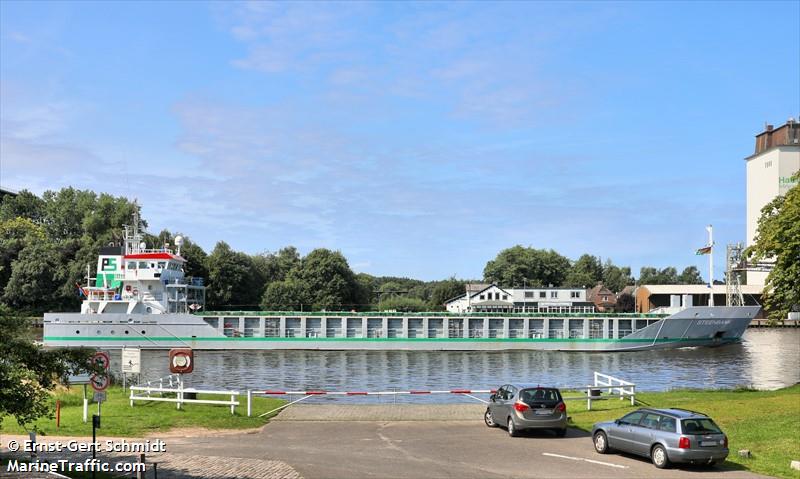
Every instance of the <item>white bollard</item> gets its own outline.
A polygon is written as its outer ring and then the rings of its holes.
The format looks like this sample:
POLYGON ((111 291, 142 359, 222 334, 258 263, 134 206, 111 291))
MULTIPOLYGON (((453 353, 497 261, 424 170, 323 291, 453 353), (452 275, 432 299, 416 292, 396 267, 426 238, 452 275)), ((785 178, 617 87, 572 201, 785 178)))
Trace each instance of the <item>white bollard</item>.
POLYGON ((88 399, 84 397, 83 402, 83 421, 85 424, 88 420, 88 399))
POLYGON ((252 390, 247 389, 247 416, 251 418, 252 413, 252 409, 251 405, 252 399, 252 390))

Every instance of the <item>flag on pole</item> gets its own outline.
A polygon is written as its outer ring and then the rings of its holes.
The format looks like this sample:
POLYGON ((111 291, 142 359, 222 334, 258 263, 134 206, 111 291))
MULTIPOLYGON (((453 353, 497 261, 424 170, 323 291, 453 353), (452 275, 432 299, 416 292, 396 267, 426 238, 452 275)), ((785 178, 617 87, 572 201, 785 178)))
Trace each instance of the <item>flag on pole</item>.
POLYGON ((705 247, 704 247, 697 249, 696 254, 697 255, 703 255, 710 254, 712 250, 712 246, 707 246, 705 247))

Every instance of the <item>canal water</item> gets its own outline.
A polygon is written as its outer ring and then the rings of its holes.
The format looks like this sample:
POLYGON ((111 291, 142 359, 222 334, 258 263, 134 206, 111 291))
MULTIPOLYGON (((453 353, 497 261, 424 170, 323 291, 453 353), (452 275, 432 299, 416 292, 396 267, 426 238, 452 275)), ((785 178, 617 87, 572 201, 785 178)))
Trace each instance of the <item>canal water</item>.
MULTIPOLYGON (((580 353, 547 351, 449 352, 395 351, 195 351, 195 371, 186 377, 187 386, 220 389, 252 389, 353 391, 453 389, 457 388, 490 389, 511 381, 537 383, 562 387, 577 387, 591 383, 595 370, 635 383, 640 391, 659 391, 677 388, 721 388, 752 387, 762 389, 776 389, 800 382, 800 329, 749 329, 740 344, 715 348, 692 348, 620 353, 580 353)), ((143 350, 142 355, 142 380, 155 379, 169 374, 167 352, 143 350)), ((461 396, 400 396, 397 401, 432 402, 465 401, 461 396)), ((395 400, 359 397, 334 400, 369 402, 395 400)), ((112 369, 119 371, 119 351, 112 351, 112 369)), ((321 396, 314 401, 332 400, 321 396)))

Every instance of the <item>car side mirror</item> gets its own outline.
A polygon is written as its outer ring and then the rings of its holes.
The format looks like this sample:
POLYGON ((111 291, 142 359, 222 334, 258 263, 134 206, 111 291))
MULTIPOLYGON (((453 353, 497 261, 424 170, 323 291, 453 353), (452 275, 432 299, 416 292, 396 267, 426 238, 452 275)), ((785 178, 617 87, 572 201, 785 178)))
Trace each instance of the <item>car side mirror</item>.
POLYGON ((617 419, 613 422, 617 425, 620 425, 621 424, 621 420, 619 419, 617 419))
POLYGON ((496 399, 496 394, 491 394, 489 398, 490 400, 490 401, 494 402, 496 399))

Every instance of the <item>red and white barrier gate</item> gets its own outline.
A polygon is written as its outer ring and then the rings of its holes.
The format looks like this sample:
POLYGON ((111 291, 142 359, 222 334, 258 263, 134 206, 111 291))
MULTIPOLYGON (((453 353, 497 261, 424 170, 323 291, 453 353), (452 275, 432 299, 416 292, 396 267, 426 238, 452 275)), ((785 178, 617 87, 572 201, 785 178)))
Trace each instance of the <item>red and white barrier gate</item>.
POLYGON ((486 404, 489 402, 473 395, 476 394, 491 394, 497 391, 494 389, 452 389, 450 390, 419 390, 397 391, 329 391, 319 390, 297 391, 288 391, 272 390, 256 391, 248 390, 248 416, 251 416, 251 400, 252 394, 271 396, 276 395, 302 395, 300 399, 292 401, 280 407, 259 415, 259 418, 283 409, 289 406, 314 396, 383 396, 416 395, 451 394, 457 394, 466 396, 486 404))

